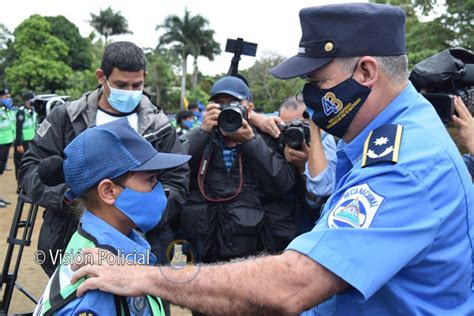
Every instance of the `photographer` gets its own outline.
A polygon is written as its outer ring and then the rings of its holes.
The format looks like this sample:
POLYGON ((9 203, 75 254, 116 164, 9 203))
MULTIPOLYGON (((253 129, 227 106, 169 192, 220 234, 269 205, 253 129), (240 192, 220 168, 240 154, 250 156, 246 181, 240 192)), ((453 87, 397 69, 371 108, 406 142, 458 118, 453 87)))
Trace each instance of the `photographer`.
POLYGON ((271 134, 276 138, 281 139, 284 146, 284 155, 287 161, 296 167, 300 174, 293 191, 297 195, 292 200, 292 206, 295 210, 298 229, 298 234, 303 233, 309 230, 314 226, 314 222, 319 218, 321 207, 325 202, 334 189, 335 181, 336 151, 336 144, 333 137, 316 127, 308 117, 305 104, 294 97, 290 97, 282 103, 279 109, 279 117, 271 116, 267 117, 253 113, 250 120, 260 129, 271 134), (305 140, 296 148, 289 146, 283 135, 289 131, 287 129, 282 132, 282 126, 292 126, 295 122, 297 126, 302 123, 310 130, 310 140, 309 147, 305 140))
POLYGON ((474 119, 466 106, 462 100, 460 96, 454 96, 454 105, 456 113, 452 118, 454 122, 458 128, 458 135, 459 135, 461 144, 465 146, 469 153, 462 156, 467 166, 472 178, 474 179, 474 119))
POLYGON ((251 92, 243 80, 231 76, 219 79, 211 89, 211 104, 207 105, 201 128, 196 128, 184 135, 189 143, 189 153, 192 157, 189 163, 191 170, 190 194, 184 207, 181 219, 181 230, 200 254, 200 262, 213 262, 251 255, 264 250, 273 252, 282 250, 294 235, 296 230, 293 219, 286 217, 277 210, 267 207, 270 203, 293 187, 296 175, 294 169, 276 150, 278 143, 271 137, 254 129, 247 121, 248 113, 252 112, 254 106, 251 100, 251 92))

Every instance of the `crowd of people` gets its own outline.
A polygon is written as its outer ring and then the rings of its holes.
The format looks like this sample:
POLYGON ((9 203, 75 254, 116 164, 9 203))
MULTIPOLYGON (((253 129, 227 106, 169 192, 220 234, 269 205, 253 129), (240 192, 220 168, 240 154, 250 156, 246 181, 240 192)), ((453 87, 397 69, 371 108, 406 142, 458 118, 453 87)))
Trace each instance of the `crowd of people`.
MULTIPOLYGON (((249 84, 242 77, 224 76, 213 84, 205 110, 192 103, 172 120, 143 93, 147 62, 143 50, 131 42, 114 42, 106 47, 100 68, 95 72, 100 87, 65 105, 55 107, 38 128, 31 91, 23 95, 23 104, 15 109, 7 90, 3 89, 0 110, 0 175, 5 171, 9 148, 13 144, 17 180, 27 196, 46 209, 37 247, 45 253, 85 251, 94 261, 70 266, 68 262, 56 263, 47 255, 42 265, 50 280, 34 315, 108 314, 169 315, 169 302, 193 309, 193 315, 214 314, 302 313, 323 315, 424 314, 469 314, 474 312, 473 277, 474 119, 460 97, 454 97, 454 120, 460 142, 469 152, 462 157, 432 106, 414 88, 408 80, 403 11, 393 6, 361 3, 305 8, 300 13, 302 36, 298 54, 272 69, 273 76, 283 79, 301 77, 307 81, 300 96, 283 99, 276 115, 257 113, 249 84), (121 264, 100 263, 101 251, 136 257, 121 264), (171 268, 178 244, 188 269, 171 268), (136 256, 146 255, 145 263, 137 264, 136 256)), ((0 199, 0 208, 10 202, 0 199)))

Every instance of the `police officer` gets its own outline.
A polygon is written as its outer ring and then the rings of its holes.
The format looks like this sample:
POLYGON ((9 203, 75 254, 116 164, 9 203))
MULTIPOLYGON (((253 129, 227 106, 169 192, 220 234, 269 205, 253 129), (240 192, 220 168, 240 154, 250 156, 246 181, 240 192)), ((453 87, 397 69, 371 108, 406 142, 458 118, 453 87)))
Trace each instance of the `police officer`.
POLYGON ((42 160, 39 167, 41 180, 49 184, 57 184, 59 179, 64 179, 69 189, 67 195, 74 199, 81 198, 85 206, 80 225, 68 244, 60 266, 50 280, 34 314, 41 315, 164 315, 161 300, 155 297, 145 296, 129 298, 118 297, 99 291, 90 292, 84 297, 76 298, 74 290, 80 282, 73 284, 63 281, 70 272, 69 262, 87 259, 80 254, 81 249, 99 245, 105 249, 112 249, 120 255, 122 261, 129 260, 137 264, 152 264, 156 262, 155 256, 150 253, 150 245, 135 228, 145 232, 153 228, 160 220, 166 207, 167 201, 163 187, 156 175, 156 170, 177 166, 187 161, 189 156, 183 155, 160 153, 130 126, 125 118, 107 124, 87 129, 66 146, 64 160, 59 156, 53 156, 42 160), (108 159, 104 161, 103 156, 107 155, 108 159), (42 172, 45 167, 49 172, 42 172))
MULTIPOLYGON (((15 136, 14 123, 15 117, 14 119, 13 103, 8 89, 2 89, 0 92, 0 175, 2 175, 7 168, 7 164, 10 147, 13 142, 15 136)), ((10 202, 4 198, 0 198, 0 207, 6 207, 10 202)))
POLYGON ((30 141, 32 141, 34 137, 36 131, 37 125, 37 114, 34 108, 32 103, 35 96, 34 92, 28 92, 23 95, 23 99, 24 105, 19 107, 16 113, 16 136, 14 146, 15 150, 14 153, 15 175, 18 182, 18 174, 22 157, 24 153, 28 150, 30 141))
POLYGON ((134 277, 142 274, 144 284, 129 279, 113 282, 113 276, 131 273, 131 267, 97 266, 82 268, 72 279, 87 274, 91 276, 79 290, 79 295, 87 289, 101 288, 116 293, 152 293, 203 312, 227 314, 238 313, 248 314, 277 312, 291 314, 299 313, 316 305, 309 313, 330 315, 474 315, 473 275, 474 193, 470 177, 458 151, 431 104, 407 81, 408 77, 404 30, 405 17, 402 9, 382 4, 354 3, 307 8, 300 11, 302 34, 298 55, 288 59, 272 70, 273 75, 282 78, 306 76, 308 81, 303 90, 303 97, 314 122, 329 133, 342 138, 338 144, 335 191, 324 207, 322 217, 312 231, 297 237, 282 255, 265 257, 219 266, 200 266, 198 275, 186 285, 175 285, 165 279, 157 269, 143 268, 134 272, 134 277))

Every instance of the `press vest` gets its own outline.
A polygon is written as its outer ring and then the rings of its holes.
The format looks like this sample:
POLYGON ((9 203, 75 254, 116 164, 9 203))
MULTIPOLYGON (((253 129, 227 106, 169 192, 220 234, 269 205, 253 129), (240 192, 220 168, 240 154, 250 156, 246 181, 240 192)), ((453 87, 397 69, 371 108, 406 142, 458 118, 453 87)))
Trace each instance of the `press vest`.
MULTIPOLYGON (((72 285, 69 281, 72 275, 72 271, 68 264, 61 264, 54 273, 43 295, 43 299, 41 309, 34 315, 54 315, 54 313, 58 311, 76 298, 76 291, 80 284, 86 280, 82 278, 72 285)), ((96 247, 95 243, 81 234, 80 231, 76 231, 72 237, 67 247, 65 254, 77 254, 80 249, 92 248, 96 247)), ((115 308, 115 315, 131 315, 129 309, 126 298, 121 296, 114 296, 115 308)), ((153 315, 165 315, 162 303, 160 298, 151 296, 146 297, 153 315)))
POLYGON ((37 116, 36 112, 25 109, 23 112, 24 113, 24 117, 22 133, 22 138, 24 142, 30 141, 34 138, 36 130, 37 124, 37 116))
POLYGON ((14 117, 14 112, 10 110, 3 108, 5 107, 0 106, 0 145, 5 144, 9 144, 13 142, 15 136, 14 117))

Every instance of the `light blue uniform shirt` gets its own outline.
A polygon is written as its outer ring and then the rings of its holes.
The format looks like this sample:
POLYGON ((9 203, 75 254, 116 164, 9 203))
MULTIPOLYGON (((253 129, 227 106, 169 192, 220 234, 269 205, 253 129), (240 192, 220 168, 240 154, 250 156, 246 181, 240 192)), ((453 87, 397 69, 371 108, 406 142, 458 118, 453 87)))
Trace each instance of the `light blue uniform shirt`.
MULTIPOLYGON (((133 230, 129 236, 124 235, 109 224, 93 214, 89 211, 85 211, 81 219, 82 229, 93 236, 96 240, 97 245, 106 246, 105 248, 112 248, 120 252, 118 254, 129 254, 136 253, 139 260, 145 256, 149 256, 149 263, 153 265, 156 261, 155 257, 150 251, 150 246, 146 240, 133 230)), ((95 315, 115 315, 116 309, 113 294, 96 290, 89 291, 83 296, 74 300, 57 312, 55 315, 76 315, 85 312, 89 312, 95 315)), ((131 315, 141 315, 145 316, 152 315, 150 307, 148 305, 146 297, 138 297, 134 298, 127 298, 128 303, 131 315)))
MULTIPOLYGON (((331 195, 334 189, 335 184, 336 164, 337 159, 336 150, 336 144, 333 136, 323 131, 321 135, 324 153, 326 157, 328 164, 324 170, 316 176, 312 177, 309 171, 308 162, 305 165, 306 187, 307 191, 312 194, 318 197, 325 197, 331 195)), ((308 198, 307 201, 310 206, 314 206, 312 201, 308 198)))
POLYGON ((474 193, 470 177, 460 154, 432 106, 410 84, 353 140, 347 144, 341 142, 337 153, 336 186, 334 193, 324 207, 322 217, 311 231, 296 238, 287 248, 304 254, 328 269, 347 282, 351 287, 311 310, 306 314, 339 315, 474 315, 473 277, 474 193), (371 131, 386 124, 398 124, 404 127, 397 164, 382 162, 361 168, 361 162, 365 141, 371 131), (358 218, 343 217, 350 208, 357 210, 358 218))

